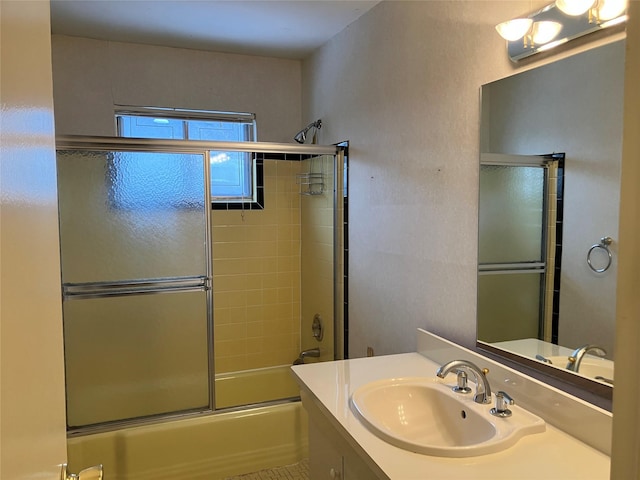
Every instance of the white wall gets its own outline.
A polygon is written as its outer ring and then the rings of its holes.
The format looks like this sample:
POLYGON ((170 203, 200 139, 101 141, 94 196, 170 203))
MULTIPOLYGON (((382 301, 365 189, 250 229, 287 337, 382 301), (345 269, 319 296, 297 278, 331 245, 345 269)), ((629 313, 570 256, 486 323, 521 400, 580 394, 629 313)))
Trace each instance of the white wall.
POLYGON ((259 141, 292 143, 292 137, 301 127, 301 67, 299 61, 293 60, 114 42, 58 35, 52 35, 52 48, 56 134, 61 135, 96 135, 111 136, 115 134, 114 105, 153 106, 224 111, 252 112, 257 115, 259 141))
POLYGON ((304 120, 322 117, 321 144, 350 140, 349 215, 350 246, 349 285, 350 356, 363 356, 370 345, 379 354, 415 350, 415 327, 424 327, 466 346, 475 346, 476 330, 477 215, 479 145, 480 85, 511 74, 515 67, 508 61, 504 42, 494 31, 495 24, 531 10, 531 2, 458 2, 436 1, 422 2, 384 1, 330 41, 303 64, 304 120))
POLYGON ((0 479, 60 479, 60 465, 66 461, 66 450, 61 298, 53 119, 49 2, 38 1, 24 2, 3 0, 0 4, 0 64, 0 108, 0 220, 1 269, 0 282, 0 349, 1 353, 0 440, 2 452, 0 462, 0 479))
POLYGON ((616 323, 616 354, 619 374, 621 366, 626 369, 626 381, 617 383, 615 388, 614 403, 612 465, 611 479, 625 479, 640 478, 640 458, 638 454, 640 442, 640 384, 637 373, 640 368, 640 307, 640 268, 640 243, 638 239, 640 232, 640 167, 638 160, 640 156, 640 91, 637 87, 640 83, 640 2, 631 2, 629 10, 630 19, 627 28, 627 38, 625 73, 625 95, 622 174, 621 180, 620 243, 620 258, 618 282, 618 305, 616 323))

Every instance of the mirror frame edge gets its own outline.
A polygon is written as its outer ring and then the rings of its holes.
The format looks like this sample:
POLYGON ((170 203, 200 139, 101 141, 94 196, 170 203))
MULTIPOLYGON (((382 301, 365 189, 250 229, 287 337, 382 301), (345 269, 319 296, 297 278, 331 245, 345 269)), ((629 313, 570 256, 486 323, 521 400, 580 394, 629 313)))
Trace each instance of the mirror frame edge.
POLYGON ((489 344, 476 340, 476 351, 480 354, 494 360, 498 361, 511 368, 545 383, 551 386, 608 411, 612 412, 613 387, 605 384, 540 362, 529 358, 494 347, 489 344))

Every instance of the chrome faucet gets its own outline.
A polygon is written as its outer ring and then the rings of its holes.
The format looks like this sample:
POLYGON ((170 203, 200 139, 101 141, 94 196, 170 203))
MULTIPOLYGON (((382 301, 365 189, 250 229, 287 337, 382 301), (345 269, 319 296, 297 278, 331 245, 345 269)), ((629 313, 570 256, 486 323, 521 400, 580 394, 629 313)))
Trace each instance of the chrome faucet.
POLYGON ((312 357, 316 358, 320 357, 320 350, 318 347, 314 348, 313 348, 301 351, 298 358, 294 360, 293 365, 301 365, 305 363, 304 359, 308 357, 312 357))
MULTIPOLYGON (((481 369, 470 361, 462 360, 453 360, 443 365, 436 371, 436 375, 440 378, 444 378, 449 373, 453 371, 459 374, 460 372, 467 373, 471 373, 475 379, 476 387, 476 393, 473 400, 477 403, 491 403, 491 390, 489 382, 485 375, 489 371, 485 369, 481 369)), ((458 386, 454 387, 454 391, 459 391, 458 386)))
POLYGON ((599 346, 595 345, 588 344, 580 347, 573 351, 573 353, 568 358, 568 362, 566 368, 571 371, 579 372, 580 365, 583 359, 584 355, 588 353, 592 353, 599 357, 605 357, 607 353, 605 349, 599 346))

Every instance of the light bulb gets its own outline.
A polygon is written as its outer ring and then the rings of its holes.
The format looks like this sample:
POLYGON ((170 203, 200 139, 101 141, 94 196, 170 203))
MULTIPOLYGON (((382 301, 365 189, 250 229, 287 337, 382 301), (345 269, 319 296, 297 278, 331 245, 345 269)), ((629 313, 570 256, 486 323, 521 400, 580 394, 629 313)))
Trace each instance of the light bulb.
POLYGON ((581 15, 585 13, 594 5, 595 1, 593 0, 556 0, 555 4, 557 8, 566 14, 572 16, 577 16, 581 15))
POLYGON ((599 0, 597 5, 598 13, 598 17, 601 21, 605 21, 610 20, 616 18, 621 15, 626 9, 628 4, 628 0, 599 0))
POLYGON ((530 29, 533 23, 533 20, 528 18, 519 18, 497 24, 495 28, 502 38, 509 41, 514 41, 523 37, 530 29))
POLYGON ((549 42, 555 38, 558 35, 562 28, 562 25, 560 23, 551 21, 541 21, 533 23, 532 32, 532 39, 534 43, 539 44, 544 44, 549 42))

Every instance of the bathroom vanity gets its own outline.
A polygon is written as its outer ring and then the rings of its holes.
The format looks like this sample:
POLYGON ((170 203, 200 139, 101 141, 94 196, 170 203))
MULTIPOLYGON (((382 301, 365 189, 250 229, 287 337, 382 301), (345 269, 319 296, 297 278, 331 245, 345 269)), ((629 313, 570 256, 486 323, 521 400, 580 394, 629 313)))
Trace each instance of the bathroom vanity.
MULTIPOLYGON (((383 479, 404 480, 489 478, 494 479, 608 479, 610 466, 611 414, 567 394, 427 332, 418 330, 418 351, 413 353, 293 366, 292 370, 300 386, 303 405, 309 414, 309 443, 311 476, 312 480, 329 479, 383 479), (458 457, 421 454, 392 444, 359 418, 352 401, 353 393, 361 387, 387 379, 422 378, 447 391, 456 384, 456 374, 450 374, 441 380, 435 380, 437 368, 453 359, 463 359, 490 370, 487 376, 493 390, 494 402, 497 391, 504 390, 514 399, 513 416, 533 414, 543 420, 544 428, 518 438, 513 444, 493 453, 458 457)), ((475 385, 470 381, 469 386, 475 390, 475 385)))

